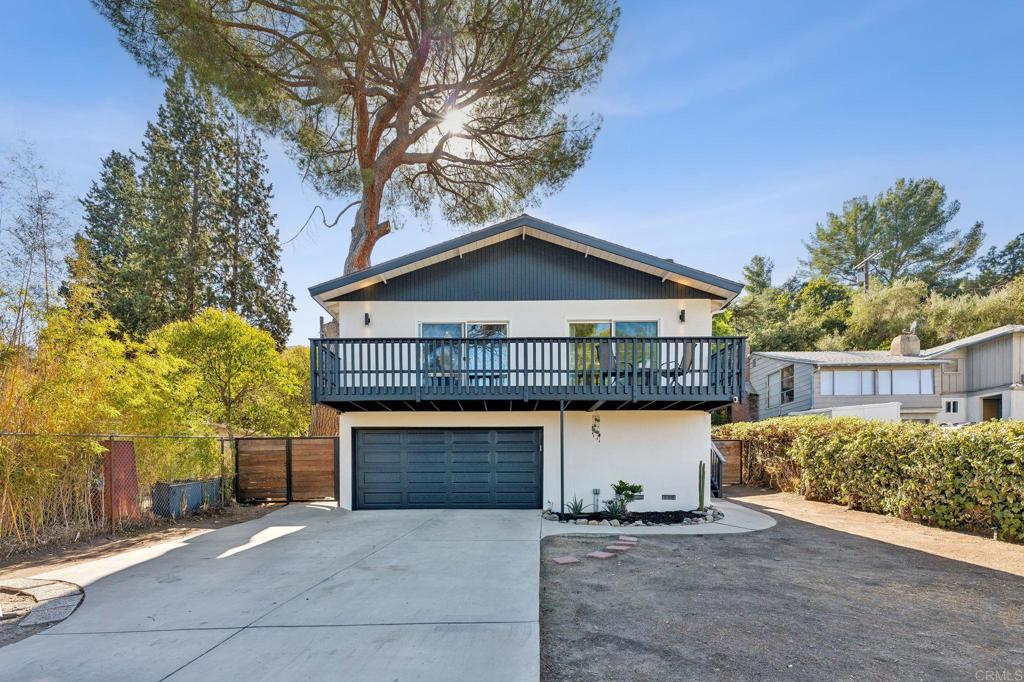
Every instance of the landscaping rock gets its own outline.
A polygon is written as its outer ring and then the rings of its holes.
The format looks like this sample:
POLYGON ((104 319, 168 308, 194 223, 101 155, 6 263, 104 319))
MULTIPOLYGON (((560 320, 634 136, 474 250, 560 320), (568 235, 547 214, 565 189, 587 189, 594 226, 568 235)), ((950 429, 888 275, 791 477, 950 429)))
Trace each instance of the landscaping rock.
POLYGON ((605 526, 609 526, 610 525, 610 521, 608 520, 603 520, 599 522, 599 525, 605 526))
POLYGON ((632 546, 625 544, 613 544, 605 547, 605 550, 610 552, 621 553, 627 552, 632 546))
POLYGON ((619 520, 615 519, 610 520, 610 525, 614 527, 618 527, 621 525, 619 520))
POLYGON ((565 556, 555 557, 551 560, 556 564, 563 565, 579 563, 579 559, 574 556, 569 555, 565 556))
POLYGON ((577 525, 588 525, 588 521, 585 519, 577 519, 573 522, 577 525))
POLYGON ((617 540, 621 543, 638 543, 638 537, 629 535, 620 535, 617 540))
POLYGON ((588 520, 588 525, 596 526, 600 524, 599 523, 597 520, 590 520, 589 522, 588 520))
POLYGON ((587 554, 586 556, 590 558, 605 560, 605 559, 609 559, 615 556, 615 554, 610 552, 602 551, 594 551, 587 554))

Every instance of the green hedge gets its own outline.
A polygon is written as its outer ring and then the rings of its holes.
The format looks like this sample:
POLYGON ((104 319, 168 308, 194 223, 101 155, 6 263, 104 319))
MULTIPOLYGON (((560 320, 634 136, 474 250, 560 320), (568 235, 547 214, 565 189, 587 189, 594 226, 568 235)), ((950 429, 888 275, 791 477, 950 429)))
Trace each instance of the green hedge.
POLYGON ((952 429, 927 424, 878 422, 851 418, 791 417, 716 427, 714 437, 747 440, 749 481, 788 491, 797 492, 810 499, 847 505, 856 509, 901 517, 947 528, 958 528, 988 533, 997 528, 1000 539, 1024 541, 1024 422, 991 422, 952 429))

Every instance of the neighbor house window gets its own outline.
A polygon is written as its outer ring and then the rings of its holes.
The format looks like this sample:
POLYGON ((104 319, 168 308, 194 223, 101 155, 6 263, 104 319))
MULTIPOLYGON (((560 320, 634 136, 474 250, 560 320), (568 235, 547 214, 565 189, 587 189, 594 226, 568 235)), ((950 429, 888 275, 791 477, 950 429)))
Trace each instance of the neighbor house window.
POLYGON ((944 374, 959 374, 961 371, 961 359, 953 359, 948 361, 943 366, 943 370, 942 370, 944 374))
POLYGON ((896 395, 928 395, 934 393, 934 379, 932 369, 892 370, 892 387, 891 394, 896 395))
POLYGON ((838 396, 851 396, 860 395, 860 372, 853 370, 834 371, 834 393, 838 396))
POLYGON ((774 372, 768 376, 768 407, 776 407, 780 405, 781 397, 781 372, 774 372))
POLYGON ((878 370, 878 395, 892 395, 892 374, 891 370, 878 370))
POLYGON ((784 367, 780 371, 772 373, 768 377, 768 383, 769 395, 768 397, 769 407, 775 407, 793 402, 795 398, 794 381, 794 365, 789 365, 784 367))
POLYGON ((951 400, 945 402, 945 409, 946 413, 953 414, 959 413, 959 400, 951 400))
POLYGON ((819 373, 820 379, 820 395, 834 395, 834 373, 831 371, 822 371, 819 373))
POLYGON ((785 404, 793 402, 795 397, 794 384, 794 366, 790 365, 780 370, 781 380, 781 404, 785 404))
POLYGON ((861 395, 874 395, 875 391, 875 371, 860 371, 861 395))

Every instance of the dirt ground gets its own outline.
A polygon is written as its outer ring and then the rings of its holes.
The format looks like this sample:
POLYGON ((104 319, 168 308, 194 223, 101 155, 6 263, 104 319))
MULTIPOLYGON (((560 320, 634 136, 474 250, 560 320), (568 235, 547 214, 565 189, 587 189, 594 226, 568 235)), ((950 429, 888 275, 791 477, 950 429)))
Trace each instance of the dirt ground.
POLYGON ((218 510, 194 515, 174 521, 170 520, 158 528, 145 528, 118 534, 102 534, 72 542, 46 544, 8 557, 0 561, 0 578, 30 577, 36 574, 95 559, 172 540, 181 539, 206 531, 254 519, 279 508, 282 504, 243 505, 233 504, 218 510))
POLYGON ((844 510, 840 507, 805 502, 797 497, 734 488, 727 496, 773 515, 779 524, 766 531, 746 534, 703 536, 645 536, 626 556, 563 566, 552 564, 551 557, 567 554, 582 555, 607 543, 599 536, 546 538, 542 546, 541 589, 542 681, 571 680, 957 680, 1024 680, 1024 547, 844 510))

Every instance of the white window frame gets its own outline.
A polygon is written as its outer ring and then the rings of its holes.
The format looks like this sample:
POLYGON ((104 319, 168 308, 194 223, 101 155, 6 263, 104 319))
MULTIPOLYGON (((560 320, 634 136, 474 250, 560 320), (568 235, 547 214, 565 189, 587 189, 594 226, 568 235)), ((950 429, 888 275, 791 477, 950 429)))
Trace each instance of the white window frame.
POLYGON ((944 405, 945 409, 944 411, 948 414, 959 414, 959 399, 952 400, 946 400, 944 405))
POLYGON ((888 370, 878 370, 876 380, 876 395, 893 395, 892 390, 892 371, 887 369, 888 370))
POLYGON ((962 358, 951 358, 942 367, 942 374, 955 375, 962 373, 962 366, 961 368, 962 358), (949 369, 950 365, 952 365, 953 369, 949 369))

